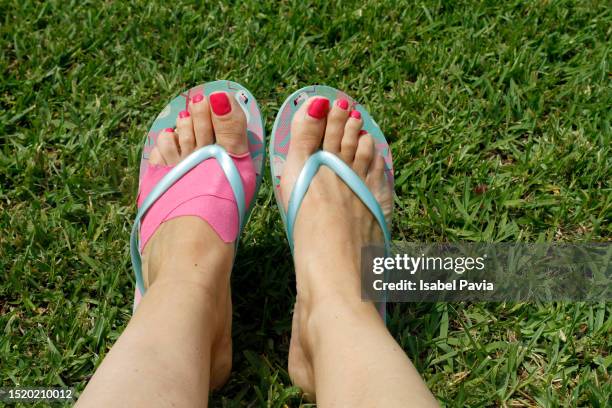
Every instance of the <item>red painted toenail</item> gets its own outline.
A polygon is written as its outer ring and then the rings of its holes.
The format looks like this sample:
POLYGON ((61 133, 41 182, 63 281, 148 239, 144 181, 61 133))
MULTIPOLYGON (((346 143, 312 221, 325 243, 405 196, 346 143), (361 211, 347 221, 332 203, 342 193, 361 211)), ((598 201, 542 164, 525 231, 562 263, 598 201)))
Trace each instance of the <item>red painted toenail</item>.
POLYGON ((164 128, 164 132, 169 133, 174 133, 174 129, 172 128, 166 128, 165 130, 164 128))
POLYGON ((232 109, 230 101, 226 93, 224 92, 218 92, 220 93, 215 93, 209 96, 209 100, 213 111, 216 115, 221 116, 228 114, 232 109))
POLYGON ((192 103, 198 103, 202 101, 203 99, 203 95, 201 94, 198 94, 194 95, 192 99, 191 98, 192 103))
POLYGON ((359 136, 361 136, 367 134, 368 132, 364 130, 360 130, 359 132, 359 136))
POLYGON ((184 111, 179 112, 179 118, 184 119, 184 118, 188 118, 190 117, 190 113, 186 110, 182 110, 184 111))
POLYGON ((324 118, 327 114, 329 110, 329 100, 325 98, 318 98, 313 100, 308 108, 308 115, 316 119, 320 119, 324 118))
POLYGON ((356 110, 352 110, 350 114, 350 117, 357 119, 361 119, 361 114, 360 112, 356 110))
POLYGON ((344 110, 347 110, 349 105, 349 102, 345 99, 340 99, 336 102, 338 106, 339 107, 344 110))

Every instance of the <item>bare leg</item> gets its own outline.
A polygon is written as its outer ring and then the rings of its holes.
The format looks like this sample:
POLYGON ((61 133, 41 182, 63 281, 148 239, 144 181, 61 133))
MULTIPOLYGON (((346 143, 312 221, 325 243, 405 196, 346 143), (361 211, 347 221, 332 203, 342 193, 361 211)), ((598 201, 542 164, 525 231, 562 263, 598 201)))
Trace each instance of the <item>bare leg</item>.
MULTIPOLYGON (((437 406, 436 401, 406 355, 387 330, 373 304, 362 301, 360 295, 360 251, 363 244, 382 241, 381 233, 374 219, 358 198, 328 169, 322 168, 316 176, 302 204, 295 228, 295 262, 297 285, 297 299, 295 307, 289 359, 289 372, 294 382, 322 407, 379 407, 437 406)), ((312 99, 304 104, 296 115, 292 124, 292 141, 281 184, 282 194, 286 205, 293 185, 306 159, 323 144, 324 149, 339 155, 366 183, 378 200, 386 215, 390 218, 392 205, 392 192, 384 177, 384 164, 381 156, 376 155, 372 136, 360 134, 362 121, 337 104, 332 107, 327 118, 318 119, 307 114, 312 99)))
MULTIPOLYGON (((206 407, 209 390, 223 384, 228 378, 231 367, 231 300, 229 282, 235 244, 223 242, 209 225, 198 217, 185 216, 173 219, 162 224, 146 245, 143 255, 143 272, 148 289, 128 326, 95 373, 77 403, 77 407, 206 407)), ((216 142, 232 153, 239 154, 247 152, 246 122, 243 112, 230 97, 232 110, 217 117, 210 109, 206 99, 190 105, 190 114, 178 119, 176 132, 166 132, 159 137, 156 148, 152 151, 150 161, 157 164, 168 165, 176 164, 198 147, 216 142)))

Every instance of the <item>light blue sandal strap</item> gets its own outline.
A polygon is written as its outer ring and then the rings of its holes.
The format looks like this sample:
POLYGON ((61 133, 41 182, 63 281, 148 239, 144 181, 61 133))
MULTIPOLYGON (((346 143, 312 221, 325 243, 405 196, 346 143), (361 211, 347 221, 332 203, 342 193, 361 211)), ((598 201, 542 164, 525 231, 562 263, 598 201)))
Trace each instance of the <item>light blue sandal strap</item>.
POLYGON ((195 151, 169 171, 156 185, 145 199, 138 211, 132 229, 130 239, 130 255, 136 279, 137 287, 144 296, 145 291, 144 282, 142 275, 141 257, 139 247, 140 243, 139 236, 140 226, 141 220, 149 209, 167 190, 192 169, 202 162, 210 158, 216 159, 224 173, 232 189, 237 205, 238 209, 240 232, 244 226, 246 210, 245 205, 245 196, 243 184, 238 170, 229 154, 220 145, 209 145, 195 151))
POLYGON ((289 201, 287 213, 286 231, 288 240, 293 253, 293 234, 294 226, 300 206, 314 177, 321 166, 324 165, 333 171, 358 197, 375 217, 383 233, 385 244, 385 253, 390 254, 391 235, 385 220, 384 214, 376 199, 362 180, 353 170, 334 154, 324 151, 318 151, 307 160, 294 186, 289 201))

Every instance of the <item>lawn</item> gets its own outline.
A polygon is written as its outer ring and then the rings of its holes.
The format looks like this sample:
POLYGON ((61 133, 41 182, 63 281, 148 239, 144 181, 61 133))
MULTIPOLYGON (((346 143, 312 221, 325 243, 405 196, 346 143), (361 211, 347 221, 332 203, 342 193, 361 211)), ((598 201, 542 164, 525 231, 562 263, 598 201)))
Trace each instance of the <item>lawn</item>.
MULTIPOLYGON (((601 242, 612 238, 612 93, 610 63, 612 12, 607 1, 416 2, 400 1, 296 1, 190 2, 32 1, 0 0, 0 385, 73 386, 80 391, 129 321, 134 284, 128 254, 129 229, 133 218, 141 140, 155 116, 174 95, 185 88, 214 79, 232 79, 252 90, 265 114, 268 133, 282 100, 299 87, 319 83, 341 88, 365 104, 393 144, 397 195, 393 234, 396 240, 436 242, 440 241, 601 242)), ((523 304, 485 303, 389 304, 389 328, 415 364, 440 402, 447 406, 606 406, 612 397, 612 303, 523 304)), ((292 264, 267 172, 251 221, 244 233, 233 276, 235 369, 227 386, 212 395, 212 407, 297 407, 303 404, 300 391, 291 385, 286 369, 294 288, 292 264)))

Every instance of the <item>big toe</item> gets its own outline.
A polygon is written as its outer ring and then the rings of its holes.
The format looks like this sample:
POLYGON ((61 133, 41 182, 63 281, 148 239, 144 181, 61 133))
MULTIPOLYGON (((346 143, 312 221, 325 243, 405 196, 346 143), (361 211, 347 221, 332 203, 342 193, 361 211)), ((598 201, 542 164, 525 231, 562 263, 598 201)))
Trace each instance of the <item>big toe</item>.
POLYGON ((244 113, 237 100, 232 97, 226 92, 214 92, 209 97, 209 102, 211 109, 212 122, 216 143, 222 146, 230 153, 238 155, 246 153, 249 151, 247 136, 247 121, 244 113))
POLYGON ((298 110, 295 114, 291 124, 291 144, 289 150, 289 155, 292 156, 298 155, 307 157, 319 149, 324 135, 325 131, 330 104, 328 98, 318 97, 314 97, 307 100, 298 110))
POLYGON ((320 148, 323 137, 325 132, 327 117, 329 110, 329 99, 321 97, 312 97, 305 101, 295 114, 291 123, 291 142, 286 163, 281 180, 281 192, 282 198, 285 208, 287 208, 290 195, 294 184, 307 158, 320 148))

